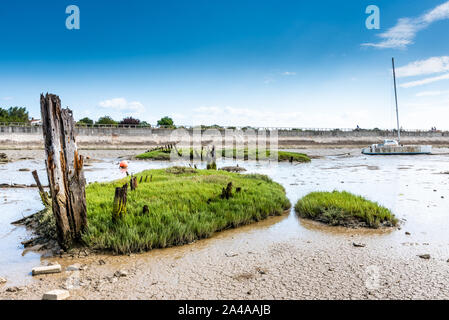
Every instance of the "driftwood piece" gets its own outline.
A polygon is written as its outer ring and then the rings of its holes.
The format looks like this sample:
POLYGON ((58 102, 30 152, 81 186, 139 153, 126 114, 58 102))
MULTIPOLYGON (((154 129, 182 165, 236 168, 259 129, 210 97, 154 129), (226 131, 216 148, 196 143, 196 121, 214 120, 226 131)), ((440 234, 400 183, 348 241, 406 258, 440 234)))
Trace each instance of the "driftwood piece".
POLYGON ((112 220, 115 222, 123 218, 123 217, 126 213, 127 196, 128 184, 126 184, 122 187, 117 187, 115 191, 114 201, 113 206, 112 220))
POLYGON ((56 222, 59 243, 63 249, 67 249, 71 246, 73 242, 80 240, 82 232, 87 228, 87 221, 85 191, 85 180, 83 170, 83 157, 78 155, 74 128, 75 126, 71 110, 67 109, 61 110, 61 102, 58 96, 46 93, 45 97, 41 94, 41 109, 45 147, 47 173, 52 201, 52 207, 56 222))
POLYGON ((41 197, 43 204, 46 206, 50 205, 50 202, 48 198, 47 194, 44 190, 39 178, 38 174, 36 170, 35 169, 32 173, 34 179, 39 190, 39 193, 41 197))

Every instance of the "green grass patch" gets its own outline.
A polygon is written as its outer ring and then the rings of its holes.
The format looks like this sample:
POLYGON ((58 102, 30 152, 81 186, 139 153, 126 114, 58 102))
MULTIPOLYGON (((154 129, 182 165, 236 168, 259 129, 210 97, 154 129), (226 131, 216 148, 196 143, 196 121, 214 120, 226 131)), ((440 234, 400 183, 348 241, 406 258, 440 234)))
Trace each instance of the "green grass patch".
POLYGON ((137 155, 136 158, 139 159, 146 160, 144 159, 161 160, 170 160, 170 151, 166 150, 155 150, 147 152, 137 155))
MULTIPOLYGON (((259 151, 259 149, 247 149, 249 148, 241 149, 235 149, 225 149, 221 150, 222 157, 227 158, 241 159, 248 160, 263 160, 268 158, 272 155, 270 150, 265 150, 265 154, 263 154, 263 151, 259 151)), ((279 162, 287 161, 294 162, 306 163, 312 161, 307 155, 302 153, 282 151, 279 150, 274 152, 273 156, 277 158, 279 162)))
POLYGON ((128 190, 127 212, 124 218, 114 223, 112 219, 113 200, 115 188, 123 185, 128 179, 119 180, 108 183, 92 183, 86 189, 89 228, 82 238, 86 245, 94 249, 109 250, 119 253, 139 252, 189 243, 198 239, 209 237, 218 231, 247 224, 264 219, 271 215, 282 215, 291 205, 285 194, 284 188, 264 175, 245 175, 213 170, 193 170, 189 168, 185 170, 178 168, 148 170, 136 175, 139 182, 141 176, 152 176, 152 181, 139 183, 135 191, 128 190), (227 200, 219 197, 230 181, 233 186, 233 196, 227 200), (144 204, 149 208, 149 214, 141 214, 144 204))
POLYGON ((398 221, 390 210, 376 203, 359 196, 344 191, 342 192, 335 191, 331 192, 313 192, 307 195, 298 201, 295 206, 296 213, 301 217, 311 219, 335 226, 340 225, 348 227, 363 227, 374 228, 395 226, 398 221))
MULTIPOLYGON (((270 150, 265 150, 265 155, 257 149, 248 150, 248 148, 242 149, 235 149, 223 149, 220 151, 223 158, 230 158, 248 160, 263 160, 269 158, 271 154, 270 150)), ((282 162, 286 161, 304 163, 310 162, 311 160, 306 154, 294 152, 280 151, 275 151, 277 154, 278 161, 282 162)), ((170 150, 153 150, 136 156, 137 159, 166 160, 170 160, 170 150)), ((200 157, 201 150, 195 150, 191 149, 178 150, 181 155, 187 151, 190 155, 190 159, 193 159, 195 157, 200 157)), ((206 150, 202 151, 204 158, 206 155, 206 150)))

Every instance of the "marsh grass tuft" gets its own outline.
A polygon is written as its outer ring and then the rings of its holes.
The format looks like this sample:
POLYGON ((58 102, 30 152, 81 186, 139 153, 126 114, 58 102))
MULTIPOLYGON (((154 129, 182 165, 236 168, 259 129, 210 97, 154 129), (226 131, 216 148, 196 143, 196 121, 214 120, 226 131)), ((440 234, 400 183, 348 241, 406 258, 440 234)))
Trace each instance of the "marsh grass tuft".
MULTIPOLYGON (((242 149, 222 149, 221 152, 222 157, 227 158, 239 159, 248 160, 263 160, 269 158, 271 154, 271 150, 265 150, 265 155, 257 149, 248 150, 248 148, 242 149)), ((278 151, 274 151, 277 155, 278 161, 281 162, 288 161, 292 162, 305 163, 312 161, 306 154, 294 152, 278 151)), ((136 158, 142 160, 146 159, 157 160, 170 160, 170 150, 154 150, 141 154, 137 155, 136 158)), ((201 153, 204 157, 206 154, 205 150, 195 150, 192 148, 190 149, 182 149, 178 151, 180 155, 187 152, 190 154, 190 159, 194 159, 194 154, 197 158, 201 153)))
POLYGON ((349 227, 363 227, 374 228, 395 226, 398 221, 390 210, 374 202, 368 200, 360 196, 354 195, 348 192, 332 191, 334 192, 313 192, 300 199, 295 206, 295 210, 298 215, 304 218, 312 219, 321 222, 334 226, 339 225, 349 227))
POLYGON ((84 243, 92 249, 109 250, 118 253, 140 252, 153 249, 185 244, 200 239, 209 237, 218 231, 247 224, 264 219, 271 215, 281 215, 291 206, 282 186, 261 175, 243 175, 213 170, 198 170, 194 171, 178 169, 162 169, 145 171, 134 176, 153 176, 152 182, 142 182, 135 191, 128 192, 126 216, 114 223, 111 218, 115 188, 123 185, 127 180, 123 179, 107 183, 92 183, 86 189, 89 228, 83 237, 84 243), (241 192, 235 192, 227 199, 220 199, 221 191, 230 183, 241 192), (142 209, 146 205, 148 209, 147 214, 142 214, 142 209))

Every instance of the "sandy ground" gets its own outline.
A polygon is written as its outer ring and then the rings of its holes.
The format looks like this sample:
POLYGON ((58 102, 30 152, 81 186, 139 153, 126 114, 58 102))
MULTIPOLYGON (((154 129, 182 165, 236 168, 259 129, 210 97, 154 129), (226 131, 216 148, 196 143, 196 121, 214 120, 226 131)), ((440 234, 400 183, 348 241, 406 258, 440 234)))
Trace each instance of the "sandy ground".
MULTIPOLYGON (((267 238, 267 229, 273 228, 284 219, 293 219, 292 215, 274 218, 252 225, 220 233, 210 239, 202 240, 189 245, 127 256, 100 255, 94 254, 85 256, 82 251, 71 256, 42 258, 42 265, 54 262, 61 263, 64 271, 58 274, 33 277, 27 285, 13 288, 10 284, 0 284, 0 299, 41 299, 44 293, 53 289, 64 288, 70 291, 71 299, 449 299, 449 257, 447 249, 449 243, 432 245, 414 240, 414 235, 405 235, 404 230, 382 231, 402 233, 404 239, 402 243, 378 241, 379 231, 353 230, 323 226, 313 222, 301 220, 296 221, 308 230, 307 234, 301 233, 287 235, 279 239, 267 238), (66 267, 75 264, 83 265, 82 271, 65 271, 66 267), (432 258, 426 260, 417 256, 430 253, 432 258), (355 247, 353 243, 364 243, 366 247, 355 247), (126 276, 118 276, 117 271, 125 272, 126 276)), ((90 151, 81 152, 86 156, 102 158, 133 155, 132 151, 90 151)), ((321 148, 306 151, 313 156, 359 152, 353 149, 327 150, 321 148)), ((20 151, 7 151, 9 158, 43 157, 42 151, 20 151)))

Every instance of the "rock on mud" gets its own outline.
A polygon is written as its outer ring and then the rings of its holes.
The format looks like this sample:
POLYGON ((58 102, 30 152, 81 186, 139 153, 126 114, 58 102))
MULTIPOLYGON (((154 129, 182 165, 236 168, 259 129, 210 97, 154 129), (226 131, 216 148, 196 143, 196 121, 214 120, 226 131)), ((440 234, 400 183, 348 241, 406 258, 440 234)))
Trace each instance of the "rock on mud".
POLYGON ((353 246, 356 247, 366 247, 366 244, 353 242, 353 246))
POLYGON ((45 274, 60 273, 61 271, 62 270, 60 265, 59 264, 55 264, 53 265, 36 267, 32 269, 32 274, 33 276, 38 275, 45 274))
POLYGON ((42 300, 64 300, 70 297, 70 295, 69 291, 60 289, 56 289, 48 292, 43 295, 42 300))
POLYGON ((79 271, 81 268, 79 264, 73 264, 75 265, 71 265, 66 268, 66 271, 79 271))
POLYGON ((421 255, 418 255, 418 257, 420 257, 422 259, 429 260, 431 258, 430 254, 425 254, 421 255))
POLYGON ((128 272, 123 270, 118 270, 120 271, 116 271, 114 274, 115 277, 126 277, 128 274, 128 272))
POLYGON ((0 285, 3 284, 5 284, 7 281, 5 278, 1 277, 0 278, 0 285))

